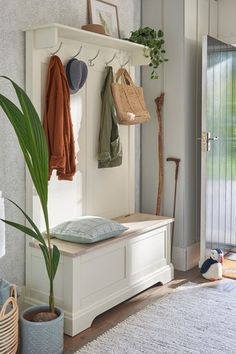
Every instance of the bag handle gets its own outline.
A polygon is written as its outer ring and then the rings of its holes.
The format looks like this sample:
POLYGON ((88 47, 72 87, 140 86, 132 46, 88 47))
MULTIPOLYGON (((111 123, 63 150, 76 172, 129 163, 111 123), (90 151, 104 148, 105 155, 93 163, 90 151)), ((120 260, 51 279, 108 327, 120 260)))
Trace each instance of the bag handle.
POLYGON ((129 86, 134 86, 133 80, 132 79, 130 75, 126 69, 122 68, 120 68, 117 73, 116 78, 116 84, 121 78, 121 82, 124 84, 131 85, 129 86))
POLYGON ((16 287, 14 284, 11 288, 10 292, 10 296, 13 297, 17 302, 17 292, 16 287))
POLYGON ((0 319, 5 316, 6 310, 8 306, 8 305, 12 304, 13 308, 17 307, 17 294, 16 287, 14 284, 11 288, 10 293, 10 297, 6 300, 1 309, 0 314, 0 319))
POLYGON ((10 312, 14 309, 17 308, 17 303, 14 297, 9 297, 6 301, 2 307, 2 308, 0 312, 0 319, 2 319, 6 314, 6 312, 8 305, 12 304, 12 310, 10 312))

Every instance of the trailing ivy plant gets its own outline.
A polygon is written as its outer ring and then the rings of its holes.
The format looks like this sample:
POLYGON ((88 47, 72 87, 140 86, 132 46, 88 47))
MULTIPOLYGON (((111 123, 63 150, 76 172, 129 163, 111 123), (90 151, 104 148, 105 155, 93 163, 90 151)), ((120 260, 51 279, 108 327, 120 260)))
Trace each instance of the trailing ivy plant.
POLYGON ((54 300, 54 280, 58 267, 60 256, 59 250, 55 245, 51 245, 48 211, 48 149, 44 132, 40 119, 31 101, 22 88, 19 87, 15 82, 4 76, 0 76, 10 81, 13 86, 19 102, 20 109, 4 95, 0 94, 0 105, 14 129, 27 166, 40 201, 44 217, 46 228, 46 240, 32 219, 13 201, 9 200, 15 207, 19 209, 29 223, 30 227, 8 220, 0 219, 0 220, 24 233, 38 242, 44 258, 49 281, 49 308, 52 313, 55 313, 54 300))
POLYGON ((144 45, 146 47, 144 53, 145 57, 150 58, 150 62, 149 65, 152 69, 151 75, 151 79, 158 79, 157 69, 161 63, 168 61, 165 57, 166 50, 165 52, 164 45, 165 41, 164 40, 164 34, 162 30, 157 31, 149 27, 145 27, 131 32, 131 36, 127 40, 132 42, 144 45))

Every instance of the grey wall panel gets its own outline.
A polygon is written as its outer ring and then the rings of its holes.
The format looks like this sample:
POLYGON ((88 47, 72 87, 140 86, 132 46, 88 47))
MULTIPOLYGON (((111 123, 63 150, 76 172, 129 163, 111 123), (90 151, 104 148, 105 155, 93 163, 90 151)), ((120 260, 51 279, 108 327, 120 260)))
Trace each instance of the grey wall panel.
MULTIPOLYGON (((157 136, 157 118, 156 113, 155 98, 160 95, 163 90, 163 67, 160 67, 159 72, 159 80, 151 80, 150 77, 151 69, 148 67, 142 67, 142 85, 143 85, 146 103, 151 116, 151 120, 148 124, 143 124, 141 128, 142 132, 141 175, 141 208, 142 212, 151 213, 155 213, 157 189, 158 173, 158 159, 157 136)), ((148 26, 152 28, 159 29, 163 28, 162 19, 162 0, 142 0, 142 27, 148 26)))

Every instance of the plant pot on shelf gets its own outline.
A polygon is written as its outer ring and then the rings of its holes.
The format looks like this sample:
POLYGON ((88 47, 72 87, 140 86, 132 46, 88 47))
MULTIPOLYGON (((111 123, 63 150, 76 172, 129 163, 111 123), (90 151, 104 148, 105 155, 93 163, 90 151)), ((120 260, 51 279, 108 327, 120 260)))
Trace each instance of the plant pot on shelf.
POLYGON ((24 354, 63 354, 64 330, 64 315, 62 311, 58 308, 55 309, 58 316, 54 319, 46 322, 33 322, 32 319, 35 314, 43 312, 48 312, 48 306, 44 305, 39 306, 34 306, 27 309, 22 313, 20 317, 21 331, 21 352, 24 354))

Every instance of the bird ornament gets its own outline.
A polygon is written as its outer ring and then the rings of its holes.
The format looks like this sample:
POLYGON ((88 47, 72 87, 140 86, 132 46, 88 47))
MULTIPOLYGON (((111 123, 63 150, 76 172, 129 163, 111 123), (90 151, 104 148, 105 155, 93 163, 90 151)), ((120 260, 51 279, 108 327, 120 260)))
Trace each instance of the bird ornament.
POLYGON ((217 248, 218 249, 212 249, 209 258, 205 260, 201 267, 200 272, 205 279, 213 281, 214 280, 218 280, 222 279, 223 267, 223 252, 222 250, 217 248))

